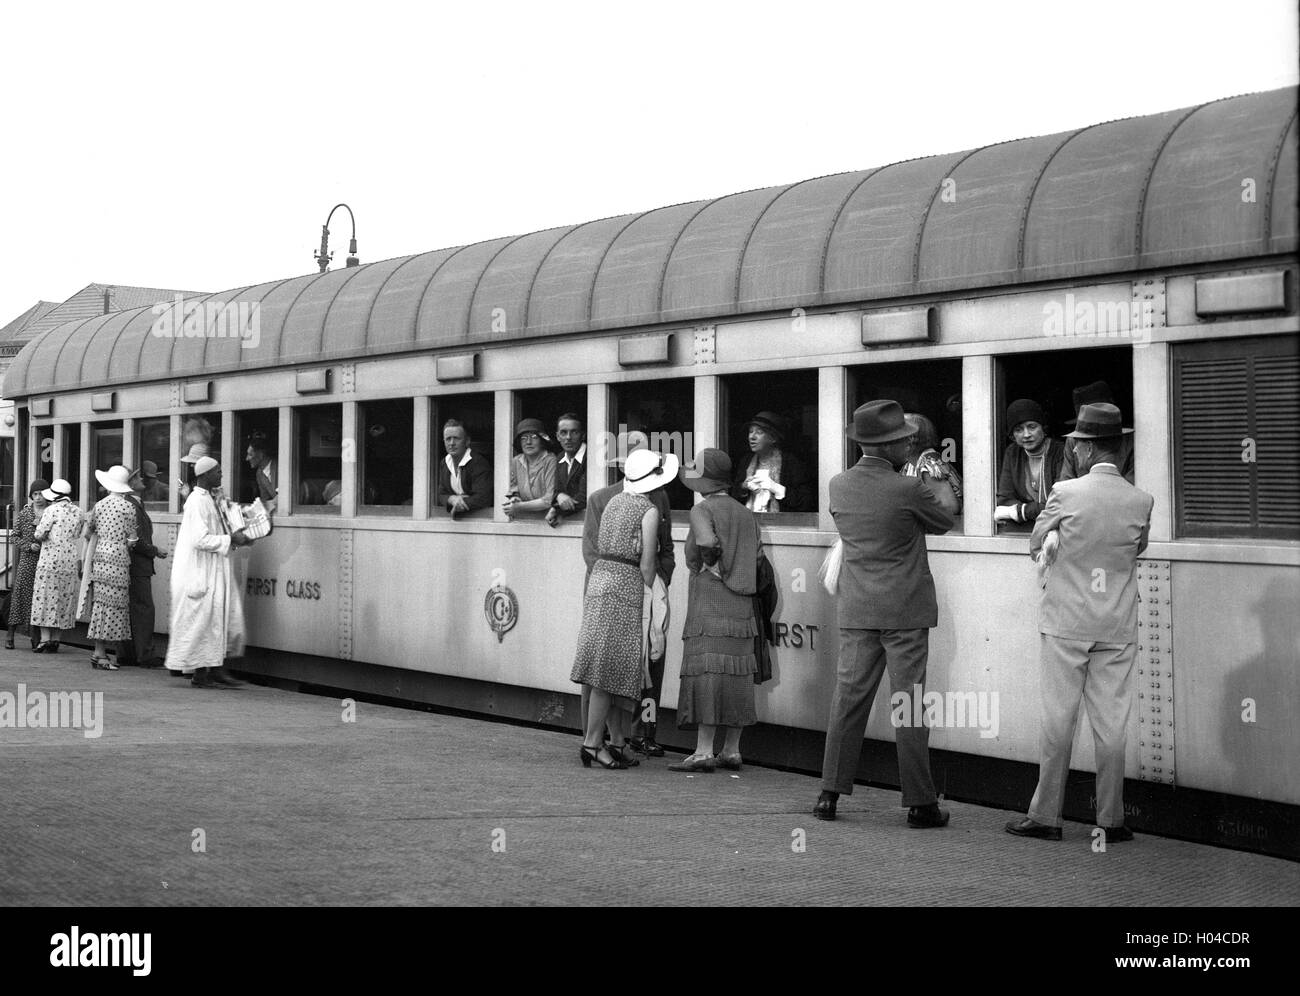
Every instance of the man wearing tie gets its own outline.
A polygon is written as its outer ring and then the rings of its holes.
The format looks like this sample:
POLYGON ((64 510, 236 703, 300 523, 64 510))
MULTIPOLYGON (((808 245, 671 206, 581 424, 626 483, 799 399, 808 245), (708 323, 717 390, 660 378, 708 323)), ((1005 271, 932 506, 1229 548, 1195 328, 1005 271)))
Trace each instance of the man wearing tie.
POLYGON ((1133 833, 1124 826, 1123 787, 1127 728, 1132 704, 1131 678, 1137 629, 1138 596, 1135 567, 1147 544, 1154 497, 1128 483, 1119 469, 1126 434, 1119 409, 1110 403, 1083 404, 1072 437, 1083 477, 1056 483, 1031 535, 1031 555, 1050 564, 1040 610, 1042 723, 1040 777, 1026 818, 1005 825, 1013 835, 1060 841, 1066 782, 1080 699, 1084 700, 1093 732, 1096 760, 1096 817, 1108 843, 1130 840, 1133 833))
MULTIPOLYGON (((915 427, 907 422, 897 401, 877 400, 858 407, 845 435, 859 444, 863 456, 855 465, 831 480, 828 503, 843 543, 843 558, 838 587, 840 646, 836 684, 827 728, 821 793, 813 812, 818 819, 834 820, 839 795, 852 793, 867 721, 878 685, 887 668, 892 694, 923 695, 928 659, 928 630, 937 624, 937 600, 925 542, 926 533, 943 534, 955 524, 922 479, 897 473, 909 458, 915 427)), ((896 740, 903 805, 909 808, 908 827, 935 828, 946 826, 949 814, 939 808, 929 765, 927 726, 897 727, 896 740)))

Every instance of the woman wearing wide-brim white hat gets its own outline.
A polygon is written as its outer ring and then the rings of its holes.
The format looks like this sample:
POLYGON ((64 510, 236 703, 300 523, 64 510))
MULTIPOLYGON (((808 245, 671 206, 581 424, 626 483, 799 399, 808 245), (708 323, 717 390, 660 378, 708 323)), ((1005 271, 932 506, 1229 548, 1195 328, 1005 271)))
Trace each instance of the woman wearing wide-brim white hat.
POLYGON ((621 769, 629 767, 623 752, 624 731, 628 724, 610 719, 611 708, 634 713, 646 680, 646 640, 649 621, 645 618, 647 593, 653 590, 656 571, 659 513, 646 495, 676 479, 680 464, 675 454, 661 455, 649 450, 638 450, 627 455, 623 491, 610 499, 601 516, 597 560, 588 577, 582 622, 570 680, 590 687, 590 700, 580 759, 587 768, 593 759, 604 768, 621 769), (612 740, 607 748, 601 745, 607 720, 612 740))
POLYGON ((34 538, 42 544, 33 586, 31 626, 41 628, 41 641, 35 649, 39 653, 58 653, 62 630, 71 627, 75 622, 80 560, 77 546, 84 520, 82 510, 70 501, 72 487, 65 479, 55 479, 43 494, 50 502, 35 530, 34 538))
POLYGON ((133 490, 130 482, 131 472, 124 466, 116 465, 105 471, 95 470, 96 479, 109 493, 95 504, 83 532, 88 542, 78 615, 89 619, 87 635, 94 643, 91 662, 94 668, 117 671, 118 667, 107 654, 107 643, 131 639, 129 608, 130 552, 138 537, 136 506, 124 496, 133 490))

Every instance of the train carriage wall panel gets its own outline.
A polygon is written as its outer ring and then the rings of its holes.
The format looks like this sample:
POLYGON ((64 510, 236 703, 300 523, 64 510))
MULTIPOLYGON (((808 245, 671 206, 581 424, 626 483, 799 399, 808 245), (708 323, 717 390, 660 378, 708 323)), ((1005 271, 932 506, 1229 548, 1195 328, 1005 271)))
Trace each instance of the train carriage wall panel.
POLYGON ((1184 110, 1102 124, 1080 130, 1061 146, 1043 171, 1028 207, 1023 238, 1023 278, 1044 279, 1067 277, 1100 269, 1122 271, 1136 265, 1135 226, 1147 172, 1165 136, 1184 114, 1184 110))
POLYGON ((847 195, 870 174, 869 170, 827 176, 793 185, 769 206, 758 222, 749 239, 742 262, 738 306, 742 311, 758 311, 783 306, 792 301, 813 302, 821 293, 822 251, 828 233, 847 195))
MULTIPOLYGON (((435 274, 465 247, 444 249, 407 258, 394 268, 384 281, 378 282, 365 327, 365 341, 369 348, 377 350, 414 346, 417 342, 420 305, 425 292, 435 274)), ((383 265, 374 263, 371 268, 383 265)))
POLYGON ((573 228, 563 227, 532 233, 509 242, 492 260, 483 273, 475 291, 469 314, 469 339, 477 342, 517 337, 526 332, 529 307, 529 296, 535 275, 549 253, 573 228))
POLYGON ((597 272, 591 301, 591 327, 599 329, 628 327, 656 322, 660 319, 660 298, 663 278, 670 254, 684 229, 694 217, 712 202, 696 201, 650 211, 633 222, 618 235, 597 272))
POLYGON ((639 215, 623 215, 578 226, 553 247, 536 274, 529 297, 526 335, 550 335, 579 331, 587 326, 595 282, 602 265, 615 241, 624 230, 637 219, 639 215))
POLYGON ((1169 139, 1153 172, 1142 222, 1142 249, 1144 266, 1166 266, 1207 259, 1249 255, 1267 251, 1265 239, 1265 208, 1279 136, 1278 121, 1295 107, 1295 91, 1281 90, 1211 103, 1193 112, 1169 139))
MULTIPOLYGON (((359 274, 360 268, 342 268, 320 275, 303 289, 286 316, 282 332, 279 357, 282 361, 299 363, 312 361, 322 358, 325 320, 328 311, 339 292, 359 274)), ((362 345, 359 334, 352 344, 354 347, 362 345)))
POLYGON ((825 301, 869 300, 906 293, 913 288, 913 265, 919 232, 932 200, 953 167, 970 153, 956 153, 892 164, 873 172, 852 194, 840 213, 827 245, 823 283, 825 301))
POLYGON ((243 597, 248 644, 331 658, 339 657, 340 621, 343 616, 338 569, 341 559, 341 530, 296 527, 277 521, 273 534, 249 548, 244 575, 243 597))
POLYGON ((393 337, 384 338, 382 334, 392 328, 377 328, 375 340, 371 339, 367 325, 378 294, 398 269, 417 257, 405 256, 373 263, 354 269, 355 277, 343 285, 331 303, 326 314, 322 340, 322 356, 336 357, 381 351, 403 341, 409 342, 414 328, 414 304, 410 309, 411 314, 404 331, 404 340, 393 337))
POLYGON ((767 208, 786 188, 775 187, 745 192, 718 199, 703 210, 689 223, 673 250, 664 275, 661 318, 666 321, 677 321, 726 313, 734 309, 742 253, 757 220, 767 208))
POLYGON ((453 345, 463 345, 467 339, 467 324, 471 300, 486 267, 513 239, 503 238, 467 246, 449 257, 433 276, 423 294, 417 321, 417 344, 422 348, 436 348, 453 345))
POLYGON ((1300 754, 1300 686, 1295 677, 1300 654, 1300 573, 1292 567, 1174 562, 1172 566, 1172 600, 1178 623, 1173 631, 1173 658, 1176 662, 1174 702, 1177 730, 1177 781, 1180 786, 1300 804, 1300 785, 1293 762, 1300 754))
POLYGON ((975 280, 984 285, 1012 282, 1017 276, 1021 225, 1025 207, 1046 161, 1067 136, 1062 134, 1004 143, 979 150, 956 166, 935 192, 919 245, 918 290, 929 292, 970 285, 975 280))
POLYGON ((1270 244, 1268 248, 1270 252, 1294 252, 1300 242, 1297 238, 1297 227, 1300 214, 1297 168, 1300 121, 1293 118, 1279 152, 1278 161, 1270 194, 1272 201, 1270 209, 1270 244))

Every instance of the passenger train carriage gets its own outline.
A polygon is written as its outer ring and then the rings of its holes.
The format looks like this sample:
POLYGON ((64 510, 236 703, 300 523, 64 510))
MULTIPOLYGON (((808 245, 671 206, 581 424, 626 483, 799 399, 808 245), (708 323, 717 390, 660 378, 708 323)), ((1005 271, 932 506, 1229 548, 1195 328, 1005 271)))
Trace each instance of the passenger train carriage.
MULTIPOLYGON (((517 420, 579 412, 591 438, 589 489, 615 480, 619 432, 638 428, 688 460, 706 445, 745 455, 744 421, 761 409, 784 415, 818 484, 816 509, 763 516, 763 540, 781 586, 773 680, 756 689, 761 725, 746 736, 747 758, 816 771, 835 673, 836 605, 817 583, 817 568, 836 535, 826 504, 828 480, 855 459, 843 431, 858 403, 887 396, 932 419, 964 482, 964 510, 953 533, 928 540, 941 614, 931 638, 929 689, 944 693, 931 736, 936 782, 945 795, 1023 809, 1032 792, 1038 762, 1038 590, 1026 534, 997 526, 993 516, 1008 402, 1026 396, 1046 407, 1053 436, 1067 431, 1073 387, 1104 379, 1135 432, 1136 484, 1156 497, 1149 548, 1141 562, 1140 646, 1127 771, 1130 826, 1295 857, 1300 854, 1300 570, 1300 376, 1297 372, 1297 91, 1292 87, 1179 110, 243 288, 160 308, 114 313, 48 330, 16 357, 3 389, 17 404, 16 481, 64 475, 85 508, 95 500, 93 468, 152 459, 162 472, 149 506, 163 542, 175 541, 181 456, 197 441, 219 452, 230 489, 253 498, 244 442, 255 431, 271 439, 279 494, 273 534, 238 556, 250 648, 246 669, 283 680, 577 728, 576 688, 568 678, 582 607, 581 515, 553 529, 537 517, 510 521, 502 511, 517 420), (437 497, 442 425, 460 419, 496 473, 491 507, 453 520, 437 497)), ((681 554, 691 493, 672 490, 678 558, 660 739, 685 744, 672 728, 687 583, 681 554)), ((859 776, 896 784, 887 692, 879 693, 859 776)), ((1066 816, 1091 819, 1091 733, 1079 732, 1066 816)), ((161 629, 167 621, 169 559, 154 582, 161 629)))

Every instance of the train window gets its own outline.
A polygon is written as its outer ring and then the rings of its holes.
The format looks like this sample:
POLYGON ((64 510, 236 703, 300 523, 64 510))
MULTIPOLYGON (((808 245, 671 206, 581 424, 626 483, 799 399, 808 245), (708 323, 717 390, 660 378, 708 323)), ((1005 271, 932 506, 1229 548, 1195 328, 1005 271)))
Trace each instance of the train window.
MULTIPOLYGON (((14 488, 15 455, 14 436, 3 437, 0 471, 0 506, 11 511, 15 501, 14 488)), ((12 517, 5 521, 5 528, 12 528, 12 517)))
POLYGON ((1300 539, 1300 340, 1293 336, 1175 344, 1172 353, 1176 529, 1178 537, 1234 537, 1300 539))
POLYGON ((361 504, 367 512, 410 514, 413 495, 413 462, 414 416, 413 401, 409 398, 364 402, 358 406, 358 423, 361 490, 361 504))
POLYGON ((467 516, 492 519, 494 505, 500 501, 504 488, 496 489, 494 477, 494 445, 495 397, 491 392, 448 395, 435 399, 431 408, 432 430, 430 434, 433 514, 461 519, 467 516), (460 484, 459 501, 453 500, 459 495, 453 483, 453 472, 447 462, 449 441, 459 456, 453 460, 459 470, 463 466, 470 469, 455 475, 460 484))
POLYGON ((259 497, 265 504, 274 500, 278 487, 279 458, 278 435, 279 416, 276 408, 241 411, 236 414, 235 428, 237 441, 235 465, 231 476, 235 493, 241 503, 247 504, 259 497))
POLYGON ((342 500, 342 462, 343 458, 342 407, 339 403, 322 405, 297 407, 294 412, 297 448, 294 480, 298 505, 315 513, 337 512, 342 500))
MULTIPOLYGON (((587 490, 586 463, 587 407, 587 389, 585 385, 521 391, 515 394, 515 423, 527 418, 537 418, 542 424, 549 441, 544 443, 562 464, 557 462, 557 493, 570 494, 580 490, 579 497, 584 504, 587 490), (571 470, 571 463, 581 454, 580 470, 571 470), (566 419, 562 428, 560 422, 562 416, 576 416, 566 419), (566 444, 572 451, 572 457, 566 457, 566 444), (568 483, 570 474, 574 475, 572 488, 568 483), (559 485, 562 475, 565 482, 564 488, 559 485)), ((576 508, 561 521, 581 522, 585 513, 581 508, 576 508)))
POLYGON ((725 400, 719 437, 732 462, 735 485, 731 494, 757 512, 778 514, 783 524, 816 526, 819 502, 818 473, 818 373, 815 369, 785 371, 727 377, 722 379, 725 400), (781 486, 778 490, 762 487, 769 480, 781 486))
MULTIPOLYGON (((222 418, 221 413, 195 413, 186 416, 182 421, 180 450, 182 462, 178 475, 188 487, 192 487, 195 481, 194 466, 200 456, 208 455, 220 462, 221 456, 222 436, 221 432, 222 418)), ((229 468, 223 468, 223 478, 229 477, 229 468)))
POLYGON ((36 476, 48 482, 59 476, 56 472, 54 461, 54 434, 55 430, 53 426, 37 426, 35 432, 36 476))
MULTIPOLYGON (((878 363, 850 368, 849 394, 851 403, 847 418, 859 406, 873 400, 896 399, 919 429, 915 436, 913 454, 904 471, 922 476, 942 505, 954 516, 955 525, 950 535, 964 532, 962 458, 962 407, 961 403, 962 363, 960 359, 878 363)), ((856 443, 846 439, 848 467, 860 460, 861 451, 856 443)))
MULTIPOLYGON (((651 448, 661 453, 673 452, 685 464, 694 460, 694 380, 689 378, 666 380, 634 381, 612 385, 611 425, 609 429, 620 441, 627 432, 638 431, 645 433, 651 448)), ((666 488, 672 510, 689 511, 694 503, 694 492, 684 486, 680 475, 666 488)), ((614 460, 619 454, 612 451, 608 459, 614 460)))
POLYGON ((81 433, 79 425, 74 424, 62 426, 63 438, 63 471, 60 475, 73 487, 73 501, 79 501, 82 496, 78 494, 80 475, 81 451, 81 433))
POLYGON ((139 419, 135 422, 136 439, 136 465, 134 469, 144 469, 145 462, 153 464, 152 470, 157 477, 152 481, 146 478, 143 499, 147 508, 165 510, 172 481, 170 462, 170 417, 139 419))
MULTIPOLYGON (((92 470, 107 471, 111 466, 122 464, 123 452, 123 425, 121 421, 94 423, 91 427, 92 470)), ((96 501, 109 493, 99 484, 97 479, 93 478, 92 492, 96 501)))
MULTIPOLYGON (((1072 429, 1076 413, 1074 397, 1093 402, 1107 400, 1120 408, 1125 426, 1133 426, 1131 346, 1015 354, 999 358, 997 369, 997 389, 995 399, 995 439, 1001 442, 997 463, 997 505, 996 522, 1000 533, 1028 533, 1056 480, 1076 476, 1071 442, 1063 436, 1072 429), (1022 402, 1013 417, 1040 415, 1045 421, 1042 437, 1027 436, 1018 441, 1012 434, 1015 427, 1007 422, 1010 407, 1016 402, 1022 402), (1044 447, 1046 472, 1037 469, 1037 461, 1025 458, 1037 446, 1044 447)), ((1133 480, 1131 435, 1126 447, 1124 472, 1133 480)))

